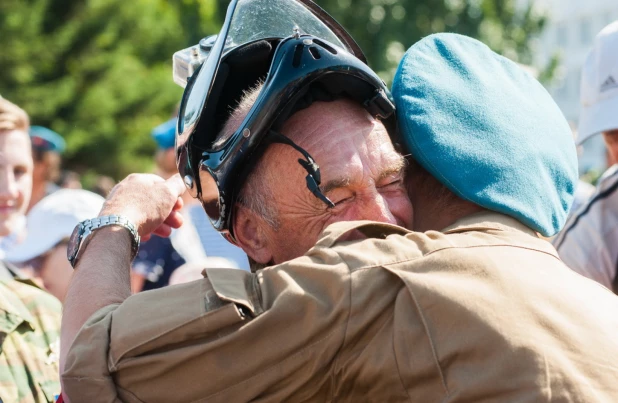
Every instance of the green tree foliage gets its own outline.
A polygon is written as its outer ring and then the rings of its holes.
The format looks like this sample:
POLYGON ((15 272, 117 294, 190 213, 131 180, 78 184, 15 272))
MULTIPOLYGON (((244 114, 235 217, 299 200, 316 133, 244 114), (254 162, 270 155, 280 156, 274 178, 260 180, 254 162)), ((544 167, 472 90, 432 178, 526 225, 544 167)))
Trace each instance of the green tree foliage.
POLYGON ((83 173, 89 170, 119 178, 131 172, 150 168, 155 146, 149 135, 152 128, 170 117, 182 94, 182 89, 173 83, 171 76, 171 56, 175 51, 188 46, 206 32, 215 32, 219 25, 215 20, 216 5, 210 0, 186 0, 174 2, 157 0, 1 0, 0 8, 0 94, 21 106, 30 114, 33 124, 44 125, 62 134, 67 140, 67 153, 65 157, 68 166, 83 173))
MULTIPOLYGON (((202 37, 217 32, 230 0, 0 0, 0 94, 22 106, 29 112, 33 123, 49 127, 65 136, 68 146, 66 157, 67 166, 82 173, 95 172, 119 178, 131 172, 147 170, 151 165, 155 146, 149 135, 153 127, 169 118, 183 91, 171 80, 171 57, 174 52, 195 43, 202 37)), ((374 69, 389 81, 405 49, 422 37, 435 32, 446 31, 456 32, 479 38, 496 51, 522 63, 531 63, 531 41, 543 28, 544 18, 535 14, 532 8, 516 9, 513 0, 316 0, 319 4, 344 25, 361 45, 374 69)))
POLYGON ((366 54, 372 67, 387 81, 391 80, 397 65, 406 49, 423 37, 436 32, 455 32, 479 39, 495 51, 515 61, 525 64, 532 63, 532 40, 542 32, 546 20, 544 16, 537 14, 530 3, 528 7, 516 8, 515 0, 316 0, 319 4, 338 20, 352 34, 366 54))

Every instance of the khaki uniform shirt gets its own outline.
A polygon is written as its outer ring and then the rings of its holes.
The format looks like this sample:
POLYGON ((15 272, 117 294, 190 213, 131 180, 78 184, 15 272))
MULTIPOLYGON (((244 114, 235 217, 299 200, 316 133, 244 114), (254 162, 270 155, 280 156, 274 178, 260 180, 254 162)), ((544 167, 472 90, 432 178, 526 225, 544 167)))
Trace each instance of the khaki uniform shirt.
POLYGON ((60 393, 59 370, 58 365, 60 320, 61 316, 61 304, 56 298, 25 281, 19 280, 0 281, 0 401, 7 403, 41 403, 54 402, 56 397, 60 393))
POLYGON ((549 401, 618 402, 618 298, 605 288, 569 270, 558 258, 555 249, 531 230, 504 215, 485 213, 467 217, 443 232, 413 233, 398 227, 373 223, 337 223, 327 228, 319 242, 303 257, 253 274, 237 270, 207 269, 208 279, 135 295, 121 304, 107 307, 94 314, 81 330, 69 352, 62 385, 72 402, 539 402, 549 401), (338 242, 339 236, 357 226, 371 238, 362 241, 338 242))

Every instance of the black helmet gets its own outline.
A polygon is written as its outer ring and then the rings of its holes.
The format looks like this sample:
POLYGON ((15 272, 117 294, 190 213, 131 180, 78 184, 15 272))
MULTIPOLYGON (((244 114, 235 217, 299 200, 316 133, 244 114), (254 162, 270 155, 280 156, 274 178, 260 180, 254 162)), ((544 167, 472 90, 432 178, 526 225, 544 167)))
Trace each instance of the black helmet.
POLYGON ((192 195, 200 200, 213 226, 232 242, 232 208, 246 177, 269 143, 278 142, 291 145, 305 157, 306 161, 298 160, 307 171, 307 187, 326 204, 333 205, 319 190, 320 178, 319 168, 309 154, 276 131, 293 113, 308 106, 315 100, 330 100, 343 96, 359 102, 370 114, 383 120, 391 133, 395 125, 394 106, 384 82, 367 66, 364 56, 356 43, 336 21, 310 0, 232 0, 223 26, 219 35, 203 39, 199 44, 174 55, 175 82, 186 86, 179 112, 176 143, 178 169, 192 195), (264 84, 255 103, 236 131, 221 145, 214 147, 218 135, 229 117, 229 113, 239 102, 244 92, 263 80, 264 84))

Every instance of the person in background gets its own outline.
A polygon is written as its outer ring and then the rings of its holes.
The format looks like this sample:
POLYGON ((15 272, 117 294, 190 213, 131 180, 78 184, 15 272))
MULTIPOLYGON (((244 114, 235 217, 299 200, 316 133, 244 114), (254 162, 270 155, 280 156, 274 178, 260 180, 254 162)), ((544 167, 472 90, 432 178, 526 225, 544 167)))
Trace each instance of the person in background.
POLYGON ((108 176, 98 175, 94 183, 89 190, 103 197, 107 197, 115 185, 116 183, 114 179, 108 176))
POLYGON ((32 144, 32 152, 34 163, 32 191, 32 196, 28 207, 28 211, 43 198, 48 195, 59 189, 56 183, 61 175, 61 155, 65 149, 65 141, 59 134, 47 128, 40 126, 32 126, 30 129, 30 136, 32 144))
POLYGON ((29 119, 26 113, 21 109, 0 96, 0 131, 2 135, 2 155, 0 155, 0 181, 1 185, 0 200, 0 259, 4 258, 6 252, 24 239, 26 234, 26 225, 25 214, 29 203, 32 186, 32 172, 33 168, 32 153, 29 140, 25 141, 21 136, 13 135, 13 133, 28 132, 29 119))
MULTIPOLYGON (((60 393, 58 368, 61 304, 57 299, 40 289, 28 279, 22 277, 14 267, 0 260, 0 358, 0 399, 4 402, 53 402, 56 395, 60 393)), ((7 237, 23 227, 24 216, 31 194, 33 165, 30 140, 28 135, 29 118, 23 110, 0 96, 0 237, 7 237)))
POLYGON ((58 180, 57 184, 60 188, 69 189, 82 189, 81 178, 77 172, 69 170, 62 170, 60 177, 58 180))
MULTIPOLYGON (((573 270, 600 283, 618 293, 618 277, 617 273, 618 255, 618 165, 612 165, 599 180, 596 191, 585 204, 578 209, 569 219, 560 235, 555 238, 553 242, 562 260, 573 270)), ((597 134, 602 134, 607 147, 610 161, 618 161, 618 20, 603 29, 595 39, 593 49, 589 54, 582 71, 581 86, 581 113, 578 131, 580 143, 597 134)))
MULTIPOLYGON (((185 207, 183 213, 185 220, 189 222, 189 226, 196 230, 206 256, 211 257, 221 257, 233 262, 234 267, 245 270, 249 270, 249 264, 247 256, 242 249, 227 242, 211 225, 206 215, 202 206, 186 192, 183 196, 185 207)), ((158 174, 165 179, 178 172, 176 164, 176 157, 174 148, 175 132, 177 119, 174 118, 159 126, 153 130, 152 135, 157 143, 158 147, 156 158, 158 174)), ((176 234, 171 237, 173 242, 176 234)), ((187 226, 186 222, 183 227, 187 226)))
POLYGON ((73 272, 72 268, 66 257, 68 241, 73 230, 78 223, 96 214, 101 210, 104 200, 101 196, 85 190, 77 189, 61 189, 44 198, 34 206, 27 216, 27 224, 28 232, 24 241, 7 253, 6 260, 20 267, 23 273, 34 279, 59 300, 63 301, 73 272))
POLYGON ((228 259, 220 257, 209 257, 204 260, 191 263, 187 263, 177 268, 172 274, 169 280, 170 285, 186 283, 204 278, 204 270, 210 268, 229 268, 233 269, 237 268, 234 262, 233 262, 228 259))
MULTIPOLYGON (((153 236, 148 240, 141 243, 138 253, 132 265, 131 279, 132 291, 136 292, 159 288, 168 285, 172 274, 176 269, 186 263, 193 264, 204 261, 206 256, 195 227, 188 216, 184 226, 175 231, 170 238, 165 237, 153 236)), ((155 156, 156 169, 155 173, 165 179, 169 178, 177 172, 174 147, 175 125, 176 119, 172 119, 154 128, 151 135, 157 144, 157 150, 155 156)), ((197 203, 185 193, 183 197, 185 210, 197 203)))

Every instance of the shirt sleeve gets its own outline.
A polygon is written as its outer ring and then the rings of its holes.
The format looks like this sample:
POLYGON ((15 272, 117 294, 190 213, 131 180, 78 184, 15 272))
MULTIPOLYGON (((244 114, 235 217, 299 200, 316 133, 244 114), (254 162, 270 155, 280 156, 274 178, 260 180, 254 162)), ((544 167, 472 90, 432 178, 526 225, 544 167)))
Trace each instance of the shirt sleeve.
POLYGON ((263 270, 256 274, 238 270, 208 269, 206 279, 134 295, 121 304, 105 307, 93 315, 80 331, 70 349, 62 378, 64 391, 73 403, 95 401, 99 402, 186 401, 249 401, 267 393, 276 400, 326 400, 328 396, 292 396, 293 391, 308 390, 318 393, 329 388, 299 388, 303 383, 310 382, 320 385, 330 380, 326 369, 343 343, 350 302, 350 273, 347 266, 335 252, 324 249, 305 257, 263 270))

